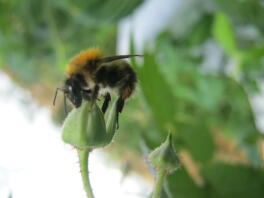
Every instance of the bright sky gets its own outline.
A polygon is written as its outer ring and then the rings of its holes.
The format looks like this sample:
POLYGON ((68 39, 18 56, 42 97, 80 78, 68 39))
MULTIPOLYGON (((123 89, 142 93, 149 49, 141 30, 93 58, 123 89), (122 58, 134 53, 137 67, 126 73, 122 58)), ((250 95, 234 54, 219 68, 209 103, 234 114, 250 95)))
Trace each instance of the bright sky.
MULTIPOLYGON (((81 180, 76 152, 72 147, 63 143, 60 136, 60 128, 53 127, 48 110, 37 106, 27 93, 14 85, 4 74, 0 73, 0 110, 1 108, 0 118, 1 122, 0 127, 0 198, 7 198, 12 189, 13 198, 56 198, 60 197, 67 198, 71 198, 75 197, 82 198, 86 198, 81 180)), ((94 192, 97 198, 114 197, 119 198, 134 198, 147 197, 152 188, 136 175, 131 175, 121 183, 122 175, 120 171, 113 165, 108 163, 102 151, 93 152, 90 159, 90 176, 94 192)))
POLYGON ((130 15, 122 20, 119 24, 117 46, 117 52, 121 54, 125 54, 129 53, 129 49, 131 33, 133 34, 136 49, 138 53, 141 53, 146 43, 151 44, 158 33, 166 27, 173 16, 182 3, 187 3, 194 0, 151 0, 147 0, 134 12, 130 15))

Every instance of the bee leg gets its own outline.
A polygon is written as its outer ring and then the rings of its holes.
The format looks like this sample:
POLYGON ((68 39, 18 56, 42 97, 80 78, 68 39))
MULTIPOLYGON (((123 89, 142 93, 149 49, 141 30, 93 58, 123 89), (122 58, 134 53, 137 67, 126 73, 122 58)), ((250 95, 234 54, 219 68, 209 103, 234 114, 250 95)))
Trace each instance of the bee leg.
POLYGON ((89 111, 91 111, 96 100, 98 96, 99 90, 99 85, 95 85, 95 86, 92 91, 91 98, 91 103, 89 111))
POLYGON ((124 99, 121 97, 120 96, 117 102, 117 112, 120 113, 122 112, 124 104, 124 99))
POLYGON ((104 97, 104 102, 101 109, 102 109, 103 115, 105 113, 108 107, 110 100, 111 102, 111 97, 110 93, 107 92, 105 96, 104 97))
POLYGON ((117 127, 116 127, 118 130, 119 126, 119 114, 122 112, 124 104, 124 99, 121 97, 120 96, 117 102, 117 108, 116 106, 117 115, 117 127))
POLYGON ((119 112, 117 115, 116 128, 117 129, 119 129, 119 112))

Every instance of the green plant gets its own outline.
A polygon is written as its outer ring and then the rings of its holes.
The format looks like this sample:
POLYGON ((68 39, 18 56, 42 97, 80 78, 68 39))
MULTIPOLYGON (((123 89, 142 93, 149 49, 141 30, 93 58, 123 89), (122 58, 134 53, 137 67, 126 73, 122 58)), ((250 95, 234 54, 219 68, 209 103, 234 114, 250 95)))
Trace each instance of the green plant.
POLYGON ((89 154, 92 150, 96 148, 100 148, 106 146, 111 143, 116 131, 117 118, 116 103, 118 101, 115 101, 110 111, 108 116, 107 123, 105 122, 103 114, 97 104, 86 101, 81 107, 77 109, 73 109, 67 117, 64 123, 63 128, 62 138, 64 142, 70 144, 76 148, 78 153, 79 160, 82 179, 87 196, 87 197, 92 198, 94 197, 89 177, 88 164, 89 154))
MULTIPOLYGON (((94 196, 91 185, 89 177, 88 164, 89 155, 92 150, 98 148, 104 147, 110 144, 116 132, 118 112, 116 109, 117 99, 112 106, 108 116, 107 123, 105 123, 104 116, 97 104, 87 101, 82 104, 80 108, 74 109, 72 110, 65 120, 63 128, 62 138, 64 142, 73 146, 77 149, 79 160, 82 179, 85 190, 88 198, 94 198, 94 196)), ((164 180, 166 175, 174 171, 179 167, 180 163, 179 159, 176 153, 172 141, 172 137, 170 133, 165 142, 159 147, 150 153, 149 158, 150 162, 157 171, 157 180, 154 189, 152 198, 160 198, 164 180)))
POLYGON ((172 135, 168 133, 168 136, 165 142, 160 145, 160 146, 150 153, 149 158, 149 160, 151 164, 155 169, 157 171, 156 180, 153 193, 152 194, 152 198, 160 198, 165 181, 166 175, 171 173, 178 169, 180 165, 180 161, 175 151, 172 141, 172 135))
MULTIPOLYGON (((264 78, 263 56, 264 52, 264 27, 263 18, 264 8, 261 1, 245 0, 195 0, 191 6, 182 8, 183 16, 177 15, 153 41, 151 51, 146 47, 144 64, 133 62, 139 78, 139 87, 120 117, 121 127, 115 143, 111 147, 110 157, 129 165, 133 171, 140 173, 147 172, 142 165, 138 169, 139 160, 134 160, 135 155, 140 160, 147 150, 154 150, 165 138, 169 130, 173 136, 172 142, 177 148, 178 153, 188 154, 190 164, 183 162, 182 168, 167 176, 168 191, 174 198, 231 197, 263 197, 263 159, 261 155, 263 148, 259 147, 263 141, 263 135, 258 127, 251 99, 262 90, 260 84, 264 78), (144 149, 139 142, 144 142, 144 149), (191 174, 196 169, 196 175, 191 174)), ((116 54, 115 50, 117 37, 117 22, 133 11, 141 1, 119 1, 112 0, 100 1, 69 0, 65 1, 5 1, 1 0, 0 5, 0 63, 0 67, 19 84, 29 90, 40 103, 48 106, 55 87, 62 81, 64 64, 71 55, 88 47, 97 46, 104 50, 106 55, 116 54), (113 12, 112 3, 121 5, 117 12, 113 12)), ((63 105, 57 106, 53 114, 57 124, 64 119, 63 105)))

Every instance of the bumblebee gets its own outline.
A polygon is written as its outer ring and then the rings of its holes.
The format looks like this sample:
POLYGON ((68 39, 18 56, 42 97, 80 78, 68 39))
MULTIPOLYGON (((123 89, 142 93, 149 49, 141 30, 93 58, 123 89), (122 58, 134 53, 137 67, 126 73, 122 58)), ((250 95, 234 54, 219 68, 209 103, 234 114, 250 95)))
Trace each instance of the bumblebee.
POLYGON ((114 90, 118 96, 117 108, 117 112, 121 114, 124 104, 125 100, 130 97, 134 90, 137 82, 137 78, 136 74, 132 68, 129 63, 121 59, 129 58, 143 55, 119 55, 107 57, 102 57, 102 52, 98 49, 93 48, 81 52, 72 59, 66 67, 66 71, 67 77, 64 83, 64 86, 56 89, 53 104, 55 105, 56 98, 58 90, 64 92, 64 103, 66 103, 66 98, 77 108, 81 106, 83 100, 88 100, 93 102, 97 99, 99 95, 103 95, 104 101, 101 109, 103 113, 105 113, 111 100, 110 90, 114 90))

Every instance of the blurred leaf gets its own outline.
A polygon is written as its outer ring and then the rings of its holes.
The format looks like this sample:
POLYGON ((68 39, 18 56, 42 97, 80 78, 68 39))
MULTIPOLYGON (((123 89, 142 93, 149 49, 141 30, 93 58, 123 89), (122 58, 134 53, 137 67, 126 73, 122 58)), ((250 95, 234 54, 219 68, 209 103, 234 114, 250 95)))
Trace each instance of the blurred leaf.
POLYGON ((255 47, 242 51, 242 56, 243 60, 241 70, 242 70, 241 77, 241 82, 242 84, 249 93, 255 93, 260 91, 258 84, 264 77, 264 70, 262 58, 264 55, 264 46, 262 47, 255 47))
POLYGON ((142 89, 145 99, 147 103, 150 107, 156 122, 158 126, 162 129, 173 129, 175 120, 174 115, 175 117, 175 111, 177 108, 177 101, 174 97, 173 93, 171 92, 171 88, 159 70, 153 54, 148 54, 144 56, 144 63, 142 67, 139 66, 135 67, 139 78, 140 85, 142 89))
POLYGON ((204 197, 225 198, 234 197, 245 198, 249 198, 253 197, 255 198, 262 197, 264 192, 264 174, 262 170, 239 165, 234 166, 225 164, 213 164, 207 166, 203 168, 202 173, 206 181, 206 185, 204 187, 200 187, 196 186, 192 179, 187 174, 184 169, 177 171, 171 175, 168 176, 168 188, 173 197, 174 198, 195 198, 204 197))
POLYGON ((203 169, 203 174, 209 186, 211 192, 210 193, 212 197, 217 198, 231 198, 235 197, 244 198, 259 198, 263 197, 264 193, 264 175, 263 170, 257 169, 253 169, 253 168, 240 165, 234 166, 229 165, 225 164, 213 164, 203 169))
POLYGON ((255 120, 251 105, 247 94, 243 87, 237 82, 234 80, 230 78, 224 78, 225 88, 225 93, 224 91, 225 98, 230 105, 231 110, 227 116, 226 114, 226 120, 229 126, 232 126, 237 128, 232 128, 229 132, 236 136, 239 140, 243 140, 247 139, 247 137, 252 135, 254 137, 258 134, 260 134, 255 125, 255 120))
POLYGON ((223 13, 219 12, 215 15, 215 18, 213 28, 213 36, 229 55, 234 55, 236 52, 236 46, 235 35, 228 17, 223 13))
POLYGON ((211 35, 211 32, 207 30, 209 30, 210 29, 213 22, 213 18, 212 15, 206 14, 205 14, 190 30, 190 34, 188 35, 187 39, 190 43, 189 44, 193 45, 197 45, 201 44, 207 40, 211 35))
POLYGON ((230 17, 237 23, 242 25, 253 24, 256 26, 263 32, 264 28, 264 21, 262 20, 264 17, 264 11, 263 2, 258 0, 231 0, 233 1, 225 0, 214 0, 217 9, 220 10, 226 14, 230 17))
POLYGON ((204 198, 209 196, 206 194, 206 190, 197 186, 194 182, 189 176, 185 170, 186 169, 180 169, 175 172, 167 177, 168 185, 169 192, 170 192, 173 198, 204 198))
POLYGON ((58 1, 52 2, 52 6, 61 11, 62 12, 67 12, 76 20, 80 23, 83 23, 93 25, 103 25, 103 24, 116 22, 129 14, 138 6, 144 1, 142 0, 100 0, 102 1, 92 0, 87 1, 81 0, 75 0, 77 1, 69 0, 60 0, 58 1), (115 12, 112 11, 115 10, 115 12))
POLYGON ((190 123, 183 125, 185 124, 181 124, 179 128, 180 134, 179 132, 179 137, 183 139, 182 140, 184 144, 184 148, 188 150, 191 154, 195 161, 202 162, 204 163, 212 159, 214 152, 215 148, 213 140, 211 135, 208 130, 208 128, 202 123, 196 122, 190 123))
POLYGON ((234 80, 230 78, 224 78, 223 81, 225 84, 225 89, 222 104, 220 104, 219 111, 215 118, 218 123, 218 127, 230 138, 235 139, 238 143, 240 148, 244 149, 247 153, 247 155, 251 162, 257 167, 261 165, 259 156, 259 152, 256 145, 258 139, 261 135, 259 131, 256 127, 256 122, 248 96, 246 92, 242 86, 234 80))

